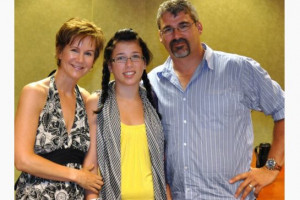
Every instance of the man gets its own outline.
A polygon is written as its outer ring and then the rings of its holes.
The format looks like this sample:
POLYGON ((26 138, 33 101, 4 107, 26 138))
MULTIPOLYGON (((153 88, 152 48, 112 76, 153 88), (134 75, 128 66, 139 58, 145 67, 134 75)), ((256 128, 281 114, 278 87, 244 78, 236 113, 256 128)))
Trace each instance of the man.
POLYGON ((216 199, 220 200, 241 198, 242 199, 255 199, 262 188, 274 181, 284 163, 284 93, 280 87, 255 60, 246 57, 212 50, 208 45, 201 43, 200 36, 202 32, 202 26, 195 8, 187 0, 170 0, 161 4, 158 10, 157 19, 160 40, 170 55, 163 65, 157 67, 150 72, 149 77, 154 90, 158 98, 158 106, 164 128, 166 143, 165 149, 166 161, 166 176, 173 199, 216 199), (250 168, 253 149, 253 134, 251 118, 251 110, 257 110, 273 117, 274 123, 274 129, 272 146, 269 153, 267 165, 262 168, 250 168))

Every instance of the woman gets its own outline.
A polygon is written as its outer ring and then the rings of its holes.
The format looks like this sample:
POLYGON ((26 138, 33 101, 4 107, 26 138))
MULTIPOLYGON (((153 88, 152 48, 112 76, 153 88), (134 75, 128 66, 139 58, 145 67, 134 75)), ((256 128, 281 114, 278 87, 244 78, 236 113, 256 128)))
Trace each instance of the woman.
POLYGON ((84 188, 96 192, 101 189, 103 183, 102 178, 91 172, 93 166, 89 166, 82 168, 83 159, 89 148, 90 142, 88 121, 85 107, 85 103, 89 94, 86 90, 76 85, 79 79, 91 70, 103 47, 104 38, 101 29, 91 22, 77 18, 73 18, 64 23, 56 35, 56 58, 58 67, 56 73, 45 79, 26 85, 22 90, 15 118, 15 167, 22 172, 16 185, 16 199, 84 199, 84 188))
MULTIPOLYGON (((91 140, 95 142, 97 137, 97 143, 91 143, 91 147, 85 160, 84 165, 99 165, 100 172, 103 178, 104 184, 100 193, 100 199, 141 199, 145 200, 150 199, 166 199, 166 190, 163 159, 164 139, 160 120, 153 103, 151 86, 147 77, 146 67, 151 60, 152 55, 144 41, 131 29, 124 29, 116 32, 105 47, 104 56, 102 83, 102 91, 92 94, 87 101, 87 109, 90 128, 91 140), (115 80, 110 82, 110 72, 114 75, 115 80), (143 85, 140 85, 141 79, 143 80, 143 85)), ((95 198, 99 195, 89 191, 87 193, 87 199, 95 198)), ((97 174, 97 168, 92 169, 97 174)))

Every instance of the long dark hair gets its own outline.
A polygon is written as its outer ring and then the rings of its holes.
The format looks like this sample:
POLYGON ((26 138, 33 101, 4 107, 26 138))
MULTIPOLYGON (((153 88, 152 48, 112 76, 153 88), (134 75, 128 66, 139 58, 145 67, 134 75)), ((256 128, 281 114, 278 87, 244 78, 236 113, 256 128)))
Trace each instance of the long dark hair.
MULTIPOLYGON (((103 70, 102 71, 102 91, 100 99, 101 105, 95 112, 96 113, 100 113, 107 98, 108 94, 108 89, 110 78, 110 72, 108 66, 111 61, 112 58, 111 58, 113 50, 114 50, 117 43, 123 41, 137 41, 141 48, 144 59, 147 65, 151 62, 152 58, 153 57, 151 52, 148 48, 147 45, 142 39, 134 30, 130 29, 122 29, 118 31, 117 31, 113 37, 109 40, 104 50, 103 70)), ((156 107, 153 98, 152 93, 153 93, 151 85, 149 80, 147 76, 146 70, 144 70, 142 76, 143 84, 147 92, 147 97, 155 109, 156 107)), ((159 116, 160 116, 158 112, 157 112, 159 116)))

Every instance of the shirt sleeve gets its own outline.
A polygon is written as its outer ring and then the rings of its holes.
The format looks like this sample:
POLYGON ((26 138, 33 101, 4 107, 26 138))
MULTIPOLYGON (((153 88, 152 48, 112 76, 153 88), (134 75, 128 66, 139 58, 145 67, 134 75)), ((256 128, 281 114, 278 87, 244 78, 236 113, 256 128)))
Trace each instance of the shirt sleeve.
POLYGON ((259 63, 254 60, 250 58, 245 58, 243 57, 241 61, 242 64, 241 79, 240 79, 243 92, 243 102, 248 108, 259 111, 263 112, 267 115, 272 115, 273 120, 277 121, 285 118, 285 105, 284 107, 285 94, 278 83, 276 81, 272 80, 267 71, 262 68, 259 63))

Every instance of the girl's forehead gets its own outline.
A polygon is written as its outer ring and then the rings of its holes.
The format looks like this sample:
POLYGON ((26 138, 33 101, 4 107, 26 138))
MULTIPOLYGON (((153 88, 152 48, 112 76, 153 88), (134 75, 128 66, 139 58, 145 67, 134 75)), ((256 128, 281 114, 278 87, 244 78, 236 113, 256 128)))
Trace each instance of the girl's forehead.
POLYGON ((141 52, 141 48, 138 42, 136 41, 121 41, 117 43, 116 44, 116 45, 114 49, 114 52, 125 51, 136 51, 141 52))

